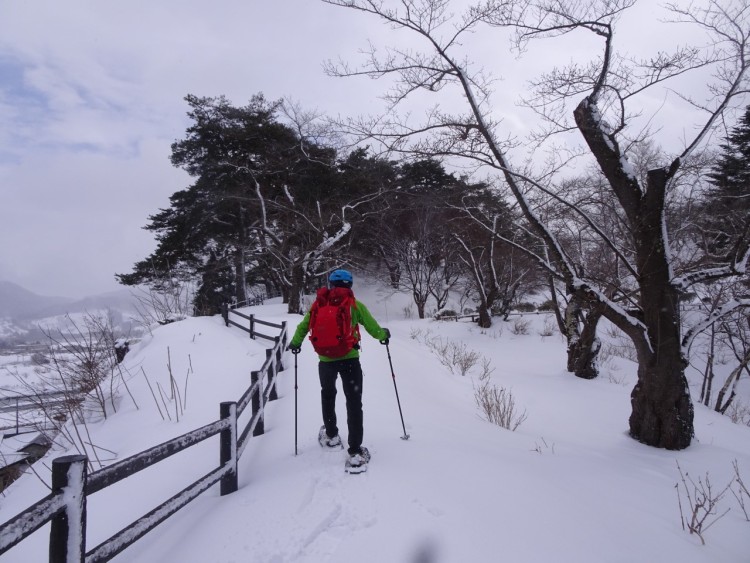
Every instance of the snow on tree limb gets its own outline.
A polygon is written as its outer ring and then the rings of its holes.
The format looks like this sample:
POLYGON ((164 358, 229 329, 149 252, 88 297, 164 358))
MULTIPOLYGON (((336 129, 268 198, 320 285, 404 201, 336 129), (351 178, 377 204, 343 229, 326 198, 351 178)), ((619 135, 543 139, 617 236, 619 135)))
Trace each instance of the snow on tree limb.
POLYGON ((720 307, 714 310, 701 321, 692 327, 685 335, 682 341, 683 354, 687 359, 689 350, 695 337, 716 322, 721 319, 740 309, 746 308, 750 307, 750 298, 742 298, 731 300, 720 307))
POLYGON ((672 282, 674 286, 682 290, 686 290, 690 287, 696 284, 721 279, 746 275, 747 273, 747 264, 750 257, 750 247, 746 246, 743 253, 735 257, 731 263, 711 268, 702 269, 673 279, 672 282))

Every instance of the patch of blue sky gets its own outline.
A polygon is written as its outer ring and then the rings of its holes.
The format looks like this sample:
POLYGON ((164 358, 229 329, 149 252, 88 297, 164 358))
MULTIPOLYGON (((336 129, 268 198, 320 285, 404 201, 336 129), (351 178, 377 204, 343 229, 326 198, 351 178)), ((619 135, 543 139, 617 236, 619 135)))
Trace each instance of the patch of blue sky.
POLYGON ((35 88, 29 86, 25 78, 26 66, 16 59, 4 56, 0 52, 0 116, 4 125, 0 133, 0 165, 14 165, 20 163, 22 159, 21 154, 24 149, 37 143, 33 132, 42 124, 50 119, 52 113, 49 107, 48 100, 44 93, 35 88))
MULTIPOLYGON (((133 159, 139 155, 139 143, 133 139, 124 139, 101 143, 91 139, 77 140, 68 136, 58 138, 49 132, 55 127, 55 122, 65 118, 62 108, 51 99, 49 93, 33 85, 27 78, 26 73, 31 69, 20 60, 0 54, 0 120, 4 124, 0 134, 0 164, 18 164, 22 159, 22 153, 27 150, 56 152, 61 150, 76 153, 105 153, 133 159)), ((95 112, 100 111, 110 117, 115 116, 127 122, 129 110, 127 106, 93 92, 80 84, 66 82, 64 86, 79 99, 75 104, 95 112)))
POLYGON ((4 104, 18 109, 17 114, 19 118, 30 117, 35 120, 40 118, 41 114, 49 112, 48 98, 43 92, 28 85, 25 76, 26 66, 19 61, 0 54, 0 82, 1 98, 4 104))

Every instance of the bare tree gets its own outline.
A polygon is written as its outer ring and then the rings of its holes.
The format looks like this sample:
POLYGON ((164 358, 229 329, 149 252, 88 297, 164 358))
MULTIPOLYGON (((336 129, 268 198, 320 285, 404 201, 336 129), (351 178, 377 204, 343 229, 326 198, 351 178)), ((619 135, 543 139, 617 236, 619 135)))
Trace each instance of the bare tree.
POLYGON ((352 122, 349 129, 380 140, 391 150, 457 157, 496 170, 508 186, 535 235, 544 243, 544 251, 525 248, 549 274, 563 283, 570 298, 597 310, 633 340, 638 360, 638 381, 631 395, 630 435, 648 445, 680 450, 690 445, 693 434, 693 408, 685 375, 687 349, 695 334, 731 311, 750 305, 750 298, 736 300, 682 334, 679 297, 695 284, 744 275, 749 252, 746 238, 737 241, 732 257, 722 264, 702 264, 697 268, 676 271, 666 221, 669 187, 686 159, 704 143, 709 133, 747 96, 750 22, 749 3, 712 0, 701 6, 667 6, 675 23, 690 23, 711 39, 707 46, 683 47, 642 60, 617 52, 613 40, 617 19, 636 0, 591 0, 587 2, 487 0, 454 15, 449 0, 403 0, 396 2, 365 0, 322 0, 326 2, 376 16, 398 29, 410 31, 425 45, 425 50, 391 48, 382 55, 373 45, 362 68, 350 68, 347 64, 329 65, 329 72, 341 76, 390 77, 394 85, 387 95, 392 107, 387 116, 352 122), (493 119, 490 76, 470 63, 461 42, 484 25, 514 31, 514 44, 520 54, 530 41, 586 33, 601 41, 601 52, 539 77, 522 96, 546 123, 536 141, 551 144, 556 134, 577 130, 583 138, 585 151, 595 161, 617 203, 617 212, 628 229, 624 241, 612 240, 592 216, 580 211, 580 217, 617 258, 622 270, 617 287, 605 286, 587 275, 589 263, 577 261, 544 218, 531 194, 541 195, 576 210, 574 203, 559 195, 553 174, 555 167, 537 159, 535 168, 514 165, 509 154, 514 145, 501 135, 501 123, 493 119), (632 143, 649 135, 648 131, 631 132, 644 93, 695 70, 713 74, 703 99, 678 92, 679 98, 705 117, 696 135, 686 142, 683 151, 649 170, 644 181, 636 175, 628 156, 632 143), (423 123, 415 124, 397 112, 403 101, 419 91, 450 93, 458 90, 465 104, 465 113, 449 113, 437 106, 429 110, 423 123))
POLYGON ((417 309, 419 319, 425 318, 426 306, 430 296, 433 285, 440 276, 439 265, 439 245, 428 228, 429 221, 420 221, 416 230, 412 233, 414 238, 394 237, 384 243, 387 247, 389 255, 397 258, 401 268, 401 274, 398 282, 400 287, 410 292, 417 309))
MULTIPOLYGON (((750 374, 750 320, 744 311, 736 311, 710 326, 694 339, 694 347, 702 348, 705 361, 700 396, 700 403, 713 408, 717 412, 726 413, 735 399, 738 385, 743 373, 750 374), (719 385, 717 393, 714 398, 714 384, 717 377, 717 365, 731 366, 730 371, 719 385)), ((725 283, 717 283, 710 286, 697 288, 697 301, 688 308, 695 314, 706 316, 718 310, 728 302, 737 298, 737 293, 746 291, 746 287, 737 284, 725 283)), ((695 369, 700 368, 693 362, 695 369)))
POLYGON ((503 242, 502 238, 513 238, 510 222, 512 217, 508 209, 497 204, 489 205, 485 200, 472 204, 465 200, 459 220, 463 224, 453 233, 460 247, 459 256, 472 283, 477 302, 478 325, 483 328, 491 328, 493 310, 506 320, 517 292, 532 268, 526 256, 503 242))

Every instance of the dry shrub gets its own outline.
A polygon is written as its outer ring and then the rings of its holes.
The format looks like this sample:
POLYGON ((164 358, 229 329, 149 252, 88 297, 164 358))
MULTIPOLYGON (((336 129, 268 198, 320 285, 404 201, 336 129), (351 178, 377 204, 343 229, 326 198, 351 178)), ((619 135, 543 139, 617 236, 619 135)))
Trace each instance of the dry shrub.
POLYGON ((530 327, 530 321, 524 319, 519 316, 513 323, 511 327, 511 332, 515 335, 528 335, 530 327))
POLYGON ((683 473, 679 463, 677 463, 682 489, 680 487, 680 483, 674 484, 678 494, 678 499, 682 528, 688 530, 690 534, 696 534, 701 541, 702 545, 705 545, 704 533, 730 510, 728 509, 718 515, 718 504, 734 482, 734 479, 717 493, 713 488, 708 473, 703 478, 699 477, 697 483, 691 478, 687 472, 683 473), (683 507, 682 499, 684 493, 687 506, 683 507))
POLYGON ((526 420, 527 416, 526 411, 521 412, 517 409, 515 401, 511 391, 503 387, 498 387, 490 382, 488 378, 483 378, 481 384, 475 388, 475 399, 476 403, 488 421, 501 427, 509 430, 514 431, 526 420))

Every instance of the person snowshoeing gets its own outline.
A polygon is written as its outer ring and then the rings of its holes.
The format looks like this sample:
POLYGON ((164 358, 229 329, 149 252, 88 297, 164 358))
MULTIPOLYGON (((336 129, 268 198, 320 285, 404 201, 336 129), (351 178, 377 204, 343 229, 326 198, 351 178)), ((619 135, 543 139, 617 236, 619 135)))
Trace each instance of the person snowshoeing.
POLYGON ((385 345, 389 343, 390 331, 380 326, 363 303, 355 299, 352 289, 353 277, 348 270, 339 269, 332 272, 329 277, 330 288, 319 288, 315 301, 298 326, 288 348, 293 353, 298 355, 305 337, 309 331, 311 343, 319 357, 319 376, 321 387, 321 400, 323 423, 318 436, 321 447, 339 449, 343 447, 338 430, 335 408, 337 375, 340 375, 346 400, 349 456, 346 463, 346 470, 352 473, 364 471, 370 458, 369 450, 363 446, 363 422, 362 393, 363 375, 359 357, 360 323, 373 338, 385 345))

